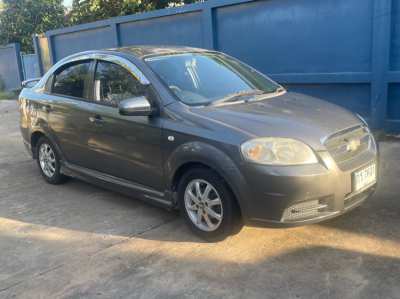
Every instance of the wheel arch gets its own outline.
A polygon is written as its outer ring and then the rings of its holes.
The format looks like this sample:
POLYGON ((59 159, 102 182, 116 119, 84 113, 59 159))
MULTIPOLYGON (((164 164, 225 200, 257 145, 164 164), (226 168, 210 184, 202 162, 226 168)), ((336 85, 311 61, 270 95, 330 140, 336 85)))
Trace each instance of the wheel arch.
POLYGON ((65 161, 64 156, 57 142, 55 142, 54 138, 52 138, 51 134, 47 133, 46 131, 41 128, 38 128, 31 133, 30 138, 30 142, 32 154, 32 156, 35 160, 36 158, 36 148, 37 144, 40 139, 40 138, 45 137, 49 139, 50 141, 55 147, 61 159, 65 161))
POLYGON ((219 149, 214 146, 200 142, 191 142, 179 146, 171 155, 166 164, 167 189, 176 194, 178 184, 183 175, 190 169, 198 167, 206 168, 211 170, 218 174, 223 179, 234 196, 237 204, 242 214, 245 215, 247 208, 243 199, 242 190, 245 183, 244 178, 236 165, 230 157, 219 149))
POLYGON ((44 132, 38 130, 32 133, 30 139, 31 149, 33 157, 36 158, 36 147, 38 142, 41 137, 45 137, 46 136, 44 132))

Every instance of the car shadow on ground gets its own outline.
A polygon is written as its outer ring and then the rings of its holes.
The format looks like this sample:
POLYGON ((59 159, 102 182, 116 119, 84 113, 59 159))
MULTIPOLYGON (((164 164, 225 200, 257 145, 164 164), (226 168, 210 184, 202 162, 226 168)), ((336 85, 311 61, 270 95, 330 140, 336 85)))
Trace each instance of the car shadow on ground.
MULTIPOLYGON (((22 222, 98 234, 111 234, 123 237, 131 237, 152 238, 146 232, 171 222, 176 222, 175 230, 180 229, 180 234, 167 234, 159 236, 160 241, 179 242, 204 242, 191 233, 176 211, 167 211, 131 197, 126 196, 94 186, 76 179, 71 179, 65 185, 53 186, 48 184, 41 178, 35 161, 25 159, 23 162, 6 164, 0 173, 0 188, 8 190, 1 193, 3 198, 0 202, 0 217, 17 220, 22 222)), ((381 163, 381 180, 376 193, 362 205, 347 214, 326 222, 310 226, 311 228, 319 227, 355 233, 361 235, 373 236, 382 240, 400 241, 400 203, 397 192, 396 179, 399 170, 392 162, 381 163)), ((386 146, 386 161, 399 159, 392 155, 398 151, 386 146)), ((266 234, 287 231, 291 233, 292 229, 263 229, 266 234)))
POLYGON ((289 229, 245 228, 238 234, 222 242, 209 244, 193 235, 176 212, 170 212, 141 201, 73 179, 61 186, 54 186, 44 183, 33 162, 14 166, 4 178, 11 181, 16 177, 30 178, 23 184, 9 185, 8 196, 0 201, 0 246, 4 254, 0 274, 10 277, 0 281, 0 290, 5 289, 9 296, 36 293, 54 295, 53 291, 63 284, 63 291, 56 295, 62 297, 113 297, 112 290, 118 289, 118 297, 125 297, 150 292, 149 297, 177 297, 187 295, 194 297, 225 297, 346 298, 396 298, 400 292, 398 284, 400 280, 399 205, 396 195, 381 189, 360 207, 347 214, 325 223, 289 229), (80 276, 72 279, 77 271, 80 276))
MULTIPOLYGON (((152 205, 143 201, 74 179, 70 179, 66 184, 59 186, 47 185, 39 176, 34 185, 39 186, 42 190, 37 187, 30 197, 11 199, 20 201, 20 205, 27 205, 28 201, 32 206, 29 213, 25 213, 0 211, 0 217, 11 218, 19 221, 47 226, 57 226, 61 228, 99 234, 107 234, 111 232, 126 237, 131 237, 139 235, 143 238, 148 238, 145 232, 159 226, 172 222, 177 222, 177 225, 183 227, 181 235, 167 234, 160 237, 160 241, 179 242, 204 242, 191 233, 180 216, 178 211, 170 211, 152 205), (65 218, 67 214, 77 218, 86 218, 87 221, 74 221, 55 219, 51 217, 35 217, 35 214, 42 215, 45 208, 55 216, 59 215, 65 218), (135 222, 145 222, 144 226, 130 230, 130 223, 134 226, 135 222), (49 199, 48 193, 54 195, 49 199), (101 225, 106 221, 109 225, 101 225), (119 229, 122 225, 124 229, 119 229)), ((318 226, 378 237, 385 240, 400 241, 400 203, 396 197, 379 190, 361 206, 346 214, 331 220, 312 226, 318 226)), ((265 228, 264 231, 273 231, 292 230, 287 228, 265 228)), ((27 192, 32 186, 28 185, 27 192)), ((24 187, 18 185, 19 189, 24 187)))
MULTIPOLYGON (((24 294, 32 296, 36 294, 69 298, 111 298, 117 295, 121 298, 140 296, 147 298, 175 298, 188 296, 192 298, 399 298, 400 258, 376 254, 371 254, 323 246, 310 246, 285 250, 270 251, 251 259, 239 250, 210 246, 199 249, 185 245, 178 249, 164 246, 154 246, 150 249, 132 246, 116 246, 111 250, 96 254, 96 259, 92 258, 77 260, 45 270, 36 275, 26 276, 17 284, 11 279, 0 283, 0 294, 18 297, 24 294)), ((53 244, 44 244, 47 249, 53 244)), ((249 250, 252 255, 255 248, 249 250)))
POLYGON ((327 227, 334 229, 346 231, 359 234, 373 236, 385 240, 389 240, 397 242, 400 242, 400 201, 389 203, 391 201, 383 202, 384 198, 378 193, 365 202, 363 206, 361 206, 346 214, 341 216, 319 224, 320 226, 327 227))

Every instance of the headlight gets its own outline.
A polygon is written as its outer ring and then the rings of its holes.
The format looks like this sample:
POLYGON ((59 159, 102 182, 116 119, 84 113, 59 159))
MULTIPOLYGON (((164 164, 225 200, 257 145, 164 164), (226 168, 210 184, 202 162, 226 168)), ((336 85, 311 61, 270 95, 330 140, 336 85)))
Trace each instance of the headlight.
POLYGON ((246 142, 241 145, 241 150, 245 159, 252 162, 269 165, 300 165, 318 163, 318 160, 311 148, 302 142, 293 139, 285 138, 273 138, 267 137, 265 138, 260 138, 251 140, 246 142))

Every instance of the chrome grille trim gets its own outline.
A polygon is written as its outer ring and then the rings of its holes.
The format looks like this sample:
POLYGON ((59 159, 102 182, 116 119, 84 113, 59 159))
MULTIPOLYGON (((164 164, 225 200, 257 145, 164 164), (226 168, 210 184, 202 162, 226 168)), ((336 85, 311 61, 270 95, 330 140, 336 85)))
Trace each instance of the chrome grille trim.
POLYGON ((330 136, 325 140, 324 144, 326 148, 330 154, 337 164, 341 164, 346 162, 371 149, 373 142, 373 138, 371 134, 368 129, 364 126, 359 126, 341 131, 330 136), (349 150, 349 145, 350 147, 353 141, 356 145, 357 143, 357 148, 353 150, 349 150))
POLYGON ((315 199, 317 200, 313 200, 297 203, 292 205, 285 210, 282 217, 281 222, 288 222, 293 221, 310 218, 314 218, 320 216, 328 207, 328 203, 324 202, 321 200, 315 199))

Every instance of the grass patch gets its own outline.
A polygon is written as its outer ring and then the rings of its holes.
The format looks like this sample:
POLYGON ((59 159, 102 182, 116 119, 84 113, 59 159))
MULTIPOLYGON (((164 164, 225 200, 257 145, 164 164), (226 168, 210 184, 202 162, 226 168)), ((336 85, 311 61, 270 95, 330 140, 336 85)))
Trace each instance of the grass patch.
POLYGON ((0 91, 0 100, 16 100, 18 97, 19 91, 0 91))

